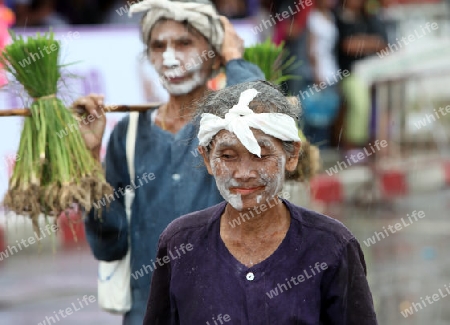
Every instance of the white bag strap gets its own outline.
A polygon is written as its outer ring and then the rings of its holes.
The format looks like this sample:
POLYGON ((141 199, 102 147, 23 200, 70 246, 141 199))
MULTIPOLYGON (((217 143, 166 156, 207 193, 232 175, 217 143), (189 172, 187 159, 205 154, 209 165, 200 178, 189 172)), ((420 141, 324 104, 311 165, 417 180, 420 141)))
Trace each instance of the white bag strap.
POLYGON ((137 132, 137 128, 139 116, 139 112, 131 112, 129 115, 129 121, 127 133, 126 144, 126 155, 129 173, 130 175, 130 182, 134 181, 135 176, 134 159, 135 151, 135 147, 137 132))

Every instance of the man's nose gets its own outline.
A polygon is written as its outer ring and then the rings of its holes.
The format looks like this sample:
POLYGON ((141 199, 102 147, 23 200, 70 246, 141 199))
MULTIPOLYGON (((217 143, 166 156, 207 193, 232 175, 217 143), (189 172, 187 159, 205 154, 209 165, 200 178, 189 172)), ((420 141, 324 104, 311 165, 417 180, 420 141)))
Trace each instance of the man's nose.
POLYGON ((242 158, 237 162, 235 171, 234 172, 234 178, 244 180, 253 179, 258 177, 257 166, 254 161, 253 162, 251 158, 242 158))
POLYGON ((176 67, 180 65, 181 64, 179 60, 175 58, 175 52, 173 48, 170 47, 169 46, 163 54, 163 65, 167 67, 176 67))

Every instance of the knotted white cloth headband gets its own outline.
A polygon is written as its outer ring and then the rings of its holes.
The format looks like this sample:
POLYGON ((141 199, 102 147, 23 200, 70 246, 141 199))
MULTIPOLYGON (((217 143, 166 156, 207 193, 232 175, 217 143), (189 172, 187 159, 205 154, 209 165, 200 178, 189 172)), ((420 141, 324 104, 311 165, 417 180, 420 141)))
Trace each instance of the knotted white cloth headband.
POLYGON ((179 21, 187 21, 203 35, 207 38, 217 52, 221 53, 221 48, 224 36, 224 31, 217 12, 212 5, 192 2, 186 2, 163 0, 144 0, 134 4, 129 9, 129 16, 137 12, 149 11, 144 17, 142 25, 142 37, 145 44, 148 42, 150 33, 154 25, 159 19, 164 18, 179 21))
POLYGON ((201 117, 198 137, 200 146, 207 146, 215 135, 221 130, 227 130, 235 134, 242 144, 246 147, 248 151, 260 157, 261 149, 250 128, 258 129, 269 135, 284 141, 289 141, 300 142, 297 125, 294 119, 286 114, 278 113, 255 113, 249 108, 249 104, 259 92, 255 89, 248 89, 241 93, 238 104, 233 106, 225 115, 225 119, 209 113, 203 113, 201 117))

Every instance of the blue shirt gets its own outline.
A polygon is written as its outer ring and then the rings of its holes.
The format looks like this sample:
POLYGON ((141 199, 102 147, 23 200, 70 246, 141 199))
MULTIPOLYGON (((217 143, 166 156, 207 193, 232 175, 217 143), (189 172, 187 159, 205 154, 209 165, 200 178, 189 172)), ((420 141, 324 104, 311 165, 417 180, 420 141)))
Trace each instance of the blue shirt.
POLYGON ((275 324, 286 325, 377 325, 372 297, 366 278, 366 267, 363 254, 359 244, 351 232, 340 221, 294 205, 283 199, 292 219, 287 234, 273 254, 263 261, 251 267, 242 264, 229 252, 220 236, 220 218, 226 208, 226 201, 205 210, 186 215, 172 222, 162 234, 158 249, 158 263, 154 272, 144 325, 192 325, 196 324, 269 325, 275 324))
MULTIPOLYGON (((147 111, 139 115, 135 154, 135 198, 133 202, 130 229, 127 224, 123 196, 119 192, 119 188, 125 188, 130 182, 126 158, 126 136, 128 125, 128 116, 121 120, 112 132, 108 145, 105 160, 106 181, 116 190, 115 200, 111 202, 108 211, 104 208, 102 212, 102 223, 94 217, 94 208, 88 215, 85 222, 87 239, 95 257, 100 260, 109 261, 123 259, 128 249, 128 233, 130 234, 131 250, 131 267, 132 309, 126 317, 125 324, 141 324, 148 296, 152 271, 146 265, 155 258, 159 236, 169 223, 182 215, 214 205, 223 200, 216 186, 214 178, 208 174, 198 151, 197 126, 190 122, 176 134, 165 131, 151 123, 151 111, 147 111), (154 179, 144 178, 145 173, 154 175, 154 179)), ((243 60, 232 60, 226 65, 227 85, 264 79, 262 72, 254 65, 243 60)))

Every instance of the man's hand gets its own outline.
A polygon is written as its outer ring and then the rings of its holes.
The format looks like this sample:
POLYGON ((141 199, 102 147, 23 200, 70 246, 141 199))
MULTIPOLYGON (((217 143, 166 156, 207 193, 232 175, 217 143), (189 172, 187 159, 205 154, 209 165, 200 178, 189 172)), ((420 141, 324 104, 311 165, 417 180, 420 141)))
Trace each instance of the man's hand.
POLYGON ((101 95, 92 94, 78 99, 72 104, 72 110, 79 122, 81 134, 85 142, 87 148, 91 151, 94 158, 99 160, 100 151, 102 140, 106 125, 106 118, 105 113, 103 110, 103 101, 104 97, 101 95))
POLYGON ((244 49, 244 42, 242 38, 237 34, 233 26, 230 22, 225 16, 221 16, 220 19, 224 28, 224 38, 221 51, 221 55, 223 63, 224 64, 231 60, 236 59, 240 59, 243 57, 244 49))

